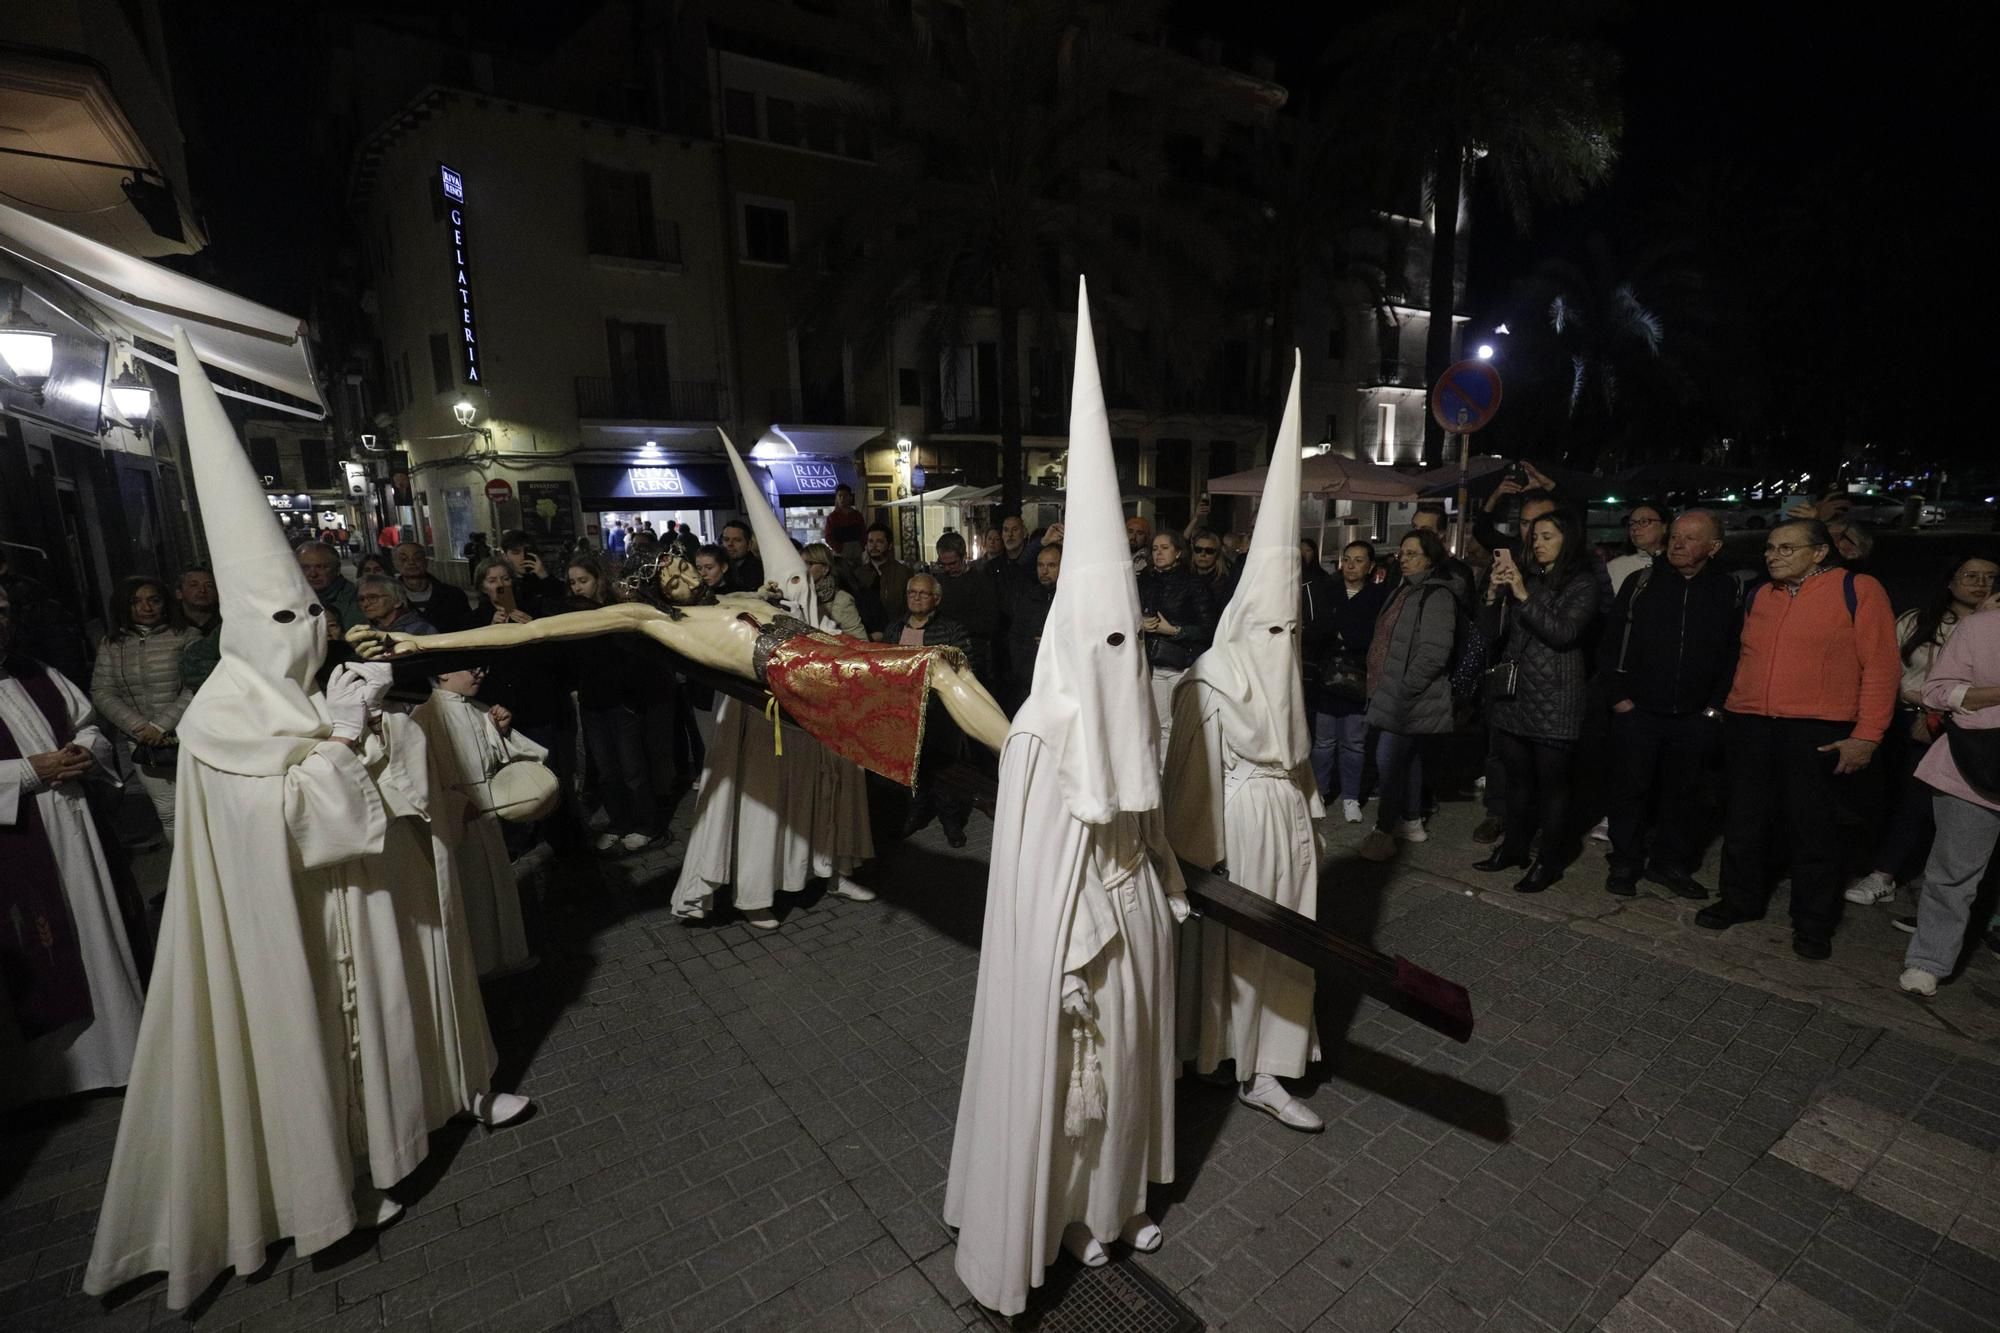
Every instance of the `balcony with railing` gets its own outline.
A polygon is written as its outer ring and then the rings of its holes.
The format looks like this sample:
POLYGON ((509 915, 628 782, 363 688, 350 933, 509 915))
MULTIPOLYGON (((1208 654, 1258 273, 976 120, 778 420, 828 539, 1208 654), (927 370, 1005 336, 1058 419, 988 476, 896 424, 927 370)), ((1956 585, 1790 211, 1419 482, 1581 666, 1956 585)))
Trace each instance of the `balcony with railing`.
POLYGON ((1423 388, 1425 384, 1425 368, 1422 360, 1408 360, 1385 356, 1361 369, 1361 384, 1370 387, 1400 387, 1423 388))
POLYGON ((577 376, 575 382, 578 417, 587 420, 664 421, 708 422, 724 420, 728 414, 727 386, 717 381, 684 380, 666 381, 635 380, 609 376, 577 376))

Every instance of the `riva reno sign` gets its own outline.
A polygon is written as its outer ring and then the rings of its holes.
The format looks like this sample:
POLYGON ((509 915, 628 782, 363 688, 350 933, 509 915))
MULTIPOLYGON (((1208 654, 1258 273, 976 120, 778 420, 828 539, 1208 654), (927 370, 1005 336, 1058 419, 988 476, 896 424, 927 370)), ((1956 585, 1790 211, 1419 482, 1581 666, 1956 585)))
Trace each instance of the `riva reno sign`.
POLYGON ((446 208, 448 246, 455 296, 460 313, 461 373, 465 386, 484 386, 485 380, 469 276, 466 237, 466 207, 464 182, 460 173, 447 165, 439 163, 440 185, 446 208))

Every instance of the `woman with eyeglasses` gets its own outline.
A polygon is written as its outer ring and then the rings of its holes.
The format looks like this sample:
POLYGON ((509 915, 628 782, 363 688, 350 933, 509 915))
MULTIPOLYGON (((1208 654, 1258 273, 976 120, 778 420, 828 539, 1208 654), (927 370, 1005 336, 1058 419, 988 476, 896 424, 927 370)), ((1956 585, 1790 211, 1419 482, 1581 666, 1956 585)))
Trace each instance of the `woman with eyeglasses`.
POLYGON ((1611 581, 1614 596, 1628 578, 1642 569, 1649 567, 1665 553, 1673 518, 1664 507, 1650 503, 1641 503, 1630 509, 1625 520, 1625 528, 1632 550, 1604 562, 1611 581))
POLYGON ((1889 794, 1895 808, 1867 873, 1848 884, 1844 900, 1865 906, 1894 898, 1899 881, 1911 880, 1920 870, 1934 833, 1930 789, 1915 779, 1916 768, 1941 731, 1946 714, 1925 708, 1922 695, 1933 664, 1960 625, 1994 593, 2000 562, 1980 556, 1958 555, 1948 563, 1946 577, 1923 606, 1907 611, 1895 621, 1902 665, 1896 713, 1883 742, 1884 759, 1896 777, 1889 794))
POLYGON ((1541 892, 1557 881, 1578 851, 1570 816, 1571 765, 1586 713, 1586 641, 1598 611, 1598 590, 1585 537, 1573 515, 1558 508, 1528 524, 1523 563, 1496 551, 1482 624, 1490 642, 1498 646, 1498 665, 1489 675, 1488 713, 1492 747, 1505 775, 1505 831, 1497 848, 1473 868, 1490 872, 1525 866, 1527 872, 1513 886, 1522 893, 1541 892), (1531 862, 1530 851, 1538 833, 1540 842, 1531 862))
POLYGON ((1833 559, 1833 540, 1822 520, 1789 520, 1767 534, 1764 556, 1769 581, 1747 590, 1739 658, 1723 721, 1728 780, 1720 900, 1696 914, 1696 924, 1716 931, 1764 918, 1782 855, 1789 860, 1794 954, 1809 961, 1828 959, 1842 904, 1843 839, 1839 822, 1829 817, 1842 799, 1841 778, 1867 768, 1891 723, 1903 667, 1888 595, 1873 577, 1840 569, 1833 559))
POLYGON ((1160 754, 1165 755, 1171 730, 1173 686, 1212 641, 1219 610, 1207 584, 1188 568, 1187 541, 1179 532, 1164 529, 1151 538, 1149 566, 1137 577, 1137 588, 1143 614, 1142 625, 1160 731, 1160 754))

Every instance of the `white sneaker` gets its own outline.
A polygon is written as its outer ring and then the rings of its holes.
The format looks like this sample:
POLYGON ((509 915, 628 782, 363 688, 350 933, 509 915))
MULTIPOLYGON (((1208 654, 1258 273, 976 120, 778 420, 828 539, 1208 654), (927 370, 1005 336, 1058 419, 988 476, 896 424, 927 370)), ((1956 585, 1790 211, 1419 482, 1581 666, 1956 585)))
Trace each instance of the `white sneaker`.
POLYGON ((512 1122, 528 1111, 532 1104, 529 1098, 511 1093, 483 1093, 475 1094, 469 1109, 474 1118, 489 1127, 498 1127, 512 1122))
POLYGON ((1905 969, 1899 979, 1899 985, 1902 991, 1924 997, 1935 997, 1939 978, 1923 970, 1915 968, 1905 969))
POLYGON ((1399 840, 1415 843, 1427 841, 1428 835, 1422 819, 1406 819, 1397 824, 1394 830, 1394 836, 1399 840))
POLYGON ((873 891, 843 876, 836 877, 832 892, 844 898, 859 902, 875 901, 878 895, 873 891))
POLYGON ((1273 1075, 1260 1074, 1239 1087, 1238 1098, 1241 1103, 1270 1115, 1286 1126, 1305 1132, 1318 1132, 1324 1127, 1322 1119, 1284 1088, 1273 1075))
POLYGON ((597 834, 593 841, 593 849, 598 852, 607 852, 619 846, 620 842, 619 835, 609 832, 597 834))
POLYGON ((1880 871, 1874 871, 1852 881, 1843 894, 1847 902, 1863 905, 1871 905, 1892 898, 1896 892, 1897 886, 1892 876, 1880 871))
POLYGON ((623 850, 627 852, 635 852, 651 845, 655 840, 653 835, 639 832, 625 834, 619 841, 623 850))
POLYGON ((1358 800, 1348 799, 1342 799, 1342 811, 1345 822, 1350 823, 1360 823, 1362 819, 1362 806, 1358 800))
POLYGON ((1593 840, 1609 842, 1608 817, 1599 821, 1589 830, 1588 837, 1593 840))

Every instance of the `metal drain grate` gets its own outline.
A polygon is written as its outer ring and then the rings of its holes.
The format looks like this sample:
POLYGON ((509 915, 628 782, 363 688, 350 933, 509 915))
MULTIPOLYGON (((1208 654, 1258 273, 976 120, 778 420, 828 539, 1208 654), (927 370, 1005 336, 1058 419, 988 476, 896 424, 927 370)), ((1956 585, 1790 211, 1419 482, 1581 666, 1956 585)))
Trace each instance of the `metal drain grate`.
POLYGON ((1200 1333, 1206 1325, 1153 1277, 1122 1257, 1098 1268, 1085 1268, 1066 1256, 1048 1271, 1046 1285, 1033 1295, 1028 1309, 1012 1321, 984 1311, 993 1328, 1040 1333, 1200 1333))

